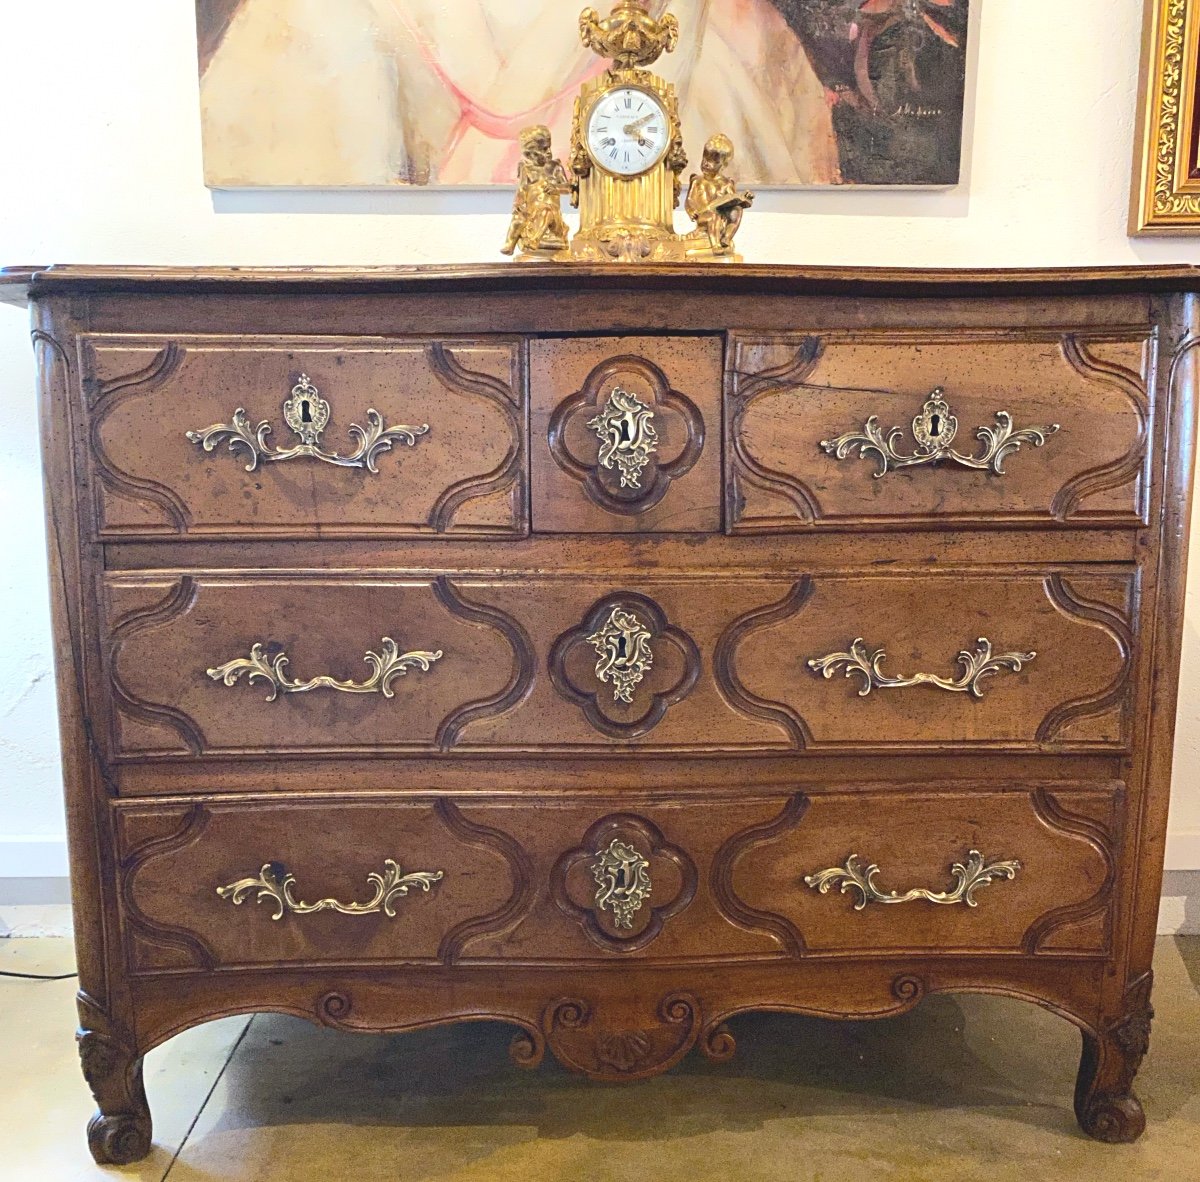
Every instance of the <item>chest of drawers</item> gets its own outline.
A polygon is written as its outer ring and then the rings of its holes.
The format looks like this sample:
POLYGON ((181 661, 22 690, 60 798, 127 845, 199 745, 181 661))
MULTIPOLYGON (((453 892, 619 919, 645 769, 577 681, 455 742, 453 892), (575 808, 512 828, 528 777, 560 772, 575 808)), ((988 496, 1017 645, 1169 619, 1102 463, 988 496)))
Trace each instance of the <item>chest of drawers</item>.
POLYGON ((1039 1002, 1079 1026, 1084 1042, 1075 1107, 1082 1128, 1100 1140, 1133 1140, 1145 1124, 1131 1085, 1149 1038, 1152 948, 1163 855, 1179 653, 1199 318, 1192 270, 970 273, 509 266, 348 271, 50 269, 6 273, 5 299, 32 297, 41 394, 59 689, 79 960, 82 1066, 100 1107, 88 1133, 97 1160, 126 1163, 147 1153, 152 1130, 139 1067, 144 1052, 191 1024, 243 1011, 280 1010, 348 1031, 399 1031, 446 1021, 492 1019, 513 1024, 515 1062, 533 1068, 547 1053, 594 1080, 636 1080, 664 1071, 694 1051, 722 1061, 735 1053, 728 1019, 757 1007, 848 1019, 899 1014, 933 992, 983 990, 1039 1002))

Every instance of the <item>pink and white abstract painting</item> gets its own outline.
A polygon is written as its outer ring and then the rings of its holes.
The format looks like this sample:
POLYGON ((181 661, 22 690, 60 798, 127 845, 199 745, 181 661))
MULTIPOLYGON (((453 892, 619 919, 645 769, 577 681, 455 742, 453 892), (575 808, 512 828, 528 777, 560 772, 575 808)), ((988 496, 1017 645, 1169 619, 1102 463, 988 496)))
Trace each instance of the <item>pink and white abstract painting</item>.
MULTIPOLYGON (((553 130, 557 151, 566 156, 573 99, 581 81, 605 68, 579 41, 576 0, 196 0, 206 181, 212 187, 437 185, 474 187, 513 183, 517 162, 516 135, 529 123, 547 123, 553 130)), ((957 182, 961 147, 968 0, 651 0, 652 11, 674 11, 683 31, 678 49, 654 68, 678 86, 689 155, 695 161, 707 136, 723 131, 737 144, 736 174, 752 185, 947 185, 957 182)))

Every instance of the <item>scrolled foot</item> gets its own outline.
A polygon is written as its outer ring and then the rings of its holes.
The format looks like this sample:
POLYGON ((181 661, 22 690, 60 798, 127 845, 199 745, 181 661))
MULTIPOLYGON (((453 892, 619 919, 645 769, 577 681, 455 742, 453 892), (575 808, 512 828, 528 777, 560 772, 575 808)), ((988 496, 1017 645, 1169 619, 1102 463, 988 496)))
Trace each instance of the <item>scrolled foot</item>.
POLYGON ((1146 1122, 1144 1112, 1140 1102, 1134 1094, 1128 1093, 1123 1095, 1100 1095, 1090 1098, 1077 1114, 1079 1123, 1084 1132, 1096 1140, 1112 1144, 1133 1142, 1139 1138, 1144 1131, 1146 1122))
POLYGON ((142 1061, 127 1030, 114 1022, 101 1006, 85 993, 79 993, 78 1001, 81 1024, 77 1036, 82 1071, 99 1109, 87 1127, 89 1149, 96 1162, 102 1165, 126 1165, 146 1157, 152 1145, 152 1123, 143 1084, 142 1061))
POLYGON ((1125 992, 1125 1012, 1107 1023, 1099 1035, 1084 1032, 1082 1055, 1075 1095, 1075 1111, 1080 1127, 1091 1137, 1104 1143, 1127 1143, 1135 1141, 1144 1132, 1146 1121, 1142 1106, 1132 1091, 1133 1080, 1148 1049, 1153 1010, 1150 1004, 1151 978, 1147 973, 1125 992))
POLYGON ((88 1147, 94 1159, 98 1165, 127 1165, 145 1158, 149 1154, 152 1144, 151 1122, 148 1114, 143 1116, 127 1113, 108 1115, 97 1113, 90 1121, 87 1128, 88 1147))

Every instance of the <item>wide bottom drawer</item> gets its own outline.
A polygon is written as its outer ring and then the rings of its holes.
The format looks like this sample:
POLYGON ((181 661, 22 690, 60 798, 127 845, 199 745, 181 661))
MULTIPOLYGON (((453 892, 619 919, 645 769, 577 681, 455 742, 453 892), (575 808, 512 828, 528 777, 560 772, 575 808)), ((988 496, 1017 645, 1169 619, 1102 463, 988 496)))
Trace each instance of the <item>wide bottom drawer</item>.
POLYGON ((886 786, 803 794, 781 788, 750 795, 664 800, 631 793, 624 797, 446 798, 329 797, 117 806, 123 931, 130 972, 148 974, 278 966, 619 963, 626 958, 697 963, 854 954, 983 952, 1098 956, 1107 952, 1122 799, 1121 785, 1056 784, 1000 791, 969 785, 917 793, 886 786))

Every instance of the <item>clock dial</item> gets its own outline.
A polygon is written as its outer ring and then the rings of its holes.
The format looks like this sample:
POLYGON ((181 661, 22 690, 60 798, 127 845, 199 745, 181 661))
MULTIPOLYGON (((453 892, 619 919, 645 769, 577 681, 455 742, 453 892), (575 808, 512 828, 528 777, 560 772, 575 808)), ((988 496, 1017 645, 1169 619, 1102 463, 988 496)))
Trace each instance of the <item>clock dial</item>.
POLYGON ((630 177, 640 175, 658 164, 666 153, 670 142, 668 117, 659 99, 648 91, 635 87, 619 87, 605 93, 594 105, 588 119, 586 137, 589 154, 597 164, 614 174, 630 177))

